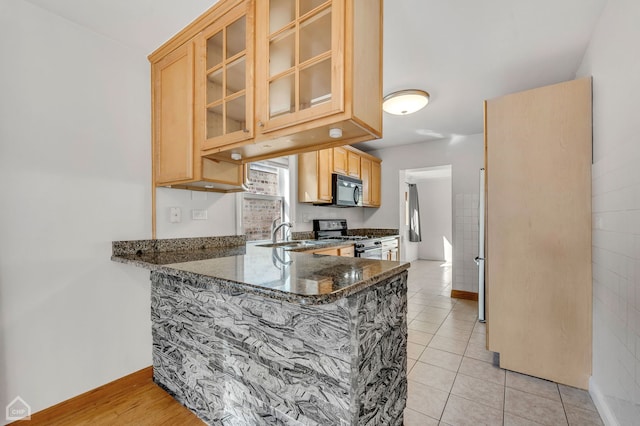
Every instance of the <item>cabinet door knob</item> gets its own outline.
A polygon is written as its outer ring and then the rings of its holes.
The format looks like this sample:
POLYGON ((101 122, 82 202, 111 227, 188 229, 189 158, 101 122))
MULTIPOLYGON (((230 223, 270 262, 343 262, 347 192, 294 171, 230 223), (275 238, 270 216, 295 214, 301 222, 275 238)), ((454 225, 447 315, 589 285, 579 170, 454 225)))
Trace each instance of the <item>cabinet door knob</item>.
POLYGON ((245 128, 243 130, 244 133, 249 133, 249 129, 245 128))
POLYGON ((261 121, 260 121, 257 123, 259 127, 263 128, 264 127, 264 123, 261 121))

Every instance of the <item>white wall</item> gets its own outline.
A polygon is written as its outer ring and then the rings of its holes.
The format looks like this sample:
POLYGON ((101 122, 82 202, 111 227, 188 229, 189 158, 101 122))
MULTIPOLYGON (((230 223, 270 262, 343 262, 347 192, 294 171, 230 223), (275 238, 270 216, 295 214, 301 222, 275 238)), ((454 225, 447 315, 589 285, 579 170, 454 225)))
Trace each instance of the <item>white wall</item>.
POLYGON ((593 373, 590 390, 607 424, 638 425, 640 421, 640 170, 640 142, 639 137, 637 95, 640 91, 640 56, 637 51, 640 38, 640 3, 636 0, 610 0, 600 19, 578 73, 578 77, 593 75, 594 163, 592 167, 593 215, 593 287, 594 294, 593 325, 593 373))
POLYGON ((239 203, 236 193, 221 193, 185 190, 181 189, 158 188, 156 194, 156 226, 157 238, 178 238, 212 236, 238 235, 242 233, 237 220, 236 207, 239 203), (169 211, 173 206, 181 209, 181 223, 171 223, 169 219, 169 211), (207 210, 207 220, 192 220, 192 210, 207 210))
POLYGON ((370 152, 373 155, 382 159, 382 206, 378 209, 365 209, 364 214, 364 227, 399 227, 398 198, 399 170, 445 165, 452 164, 452 207, 456 221, 453 228, 453 289, 472 292, 477 292, 477 267, 473 259, 477 255, 478 223, 472 223, 472 215, 465 222, 466 212, 471 215, 477 206, 479 191, 479 169, 484 166, 483 134, 467 136, 457 136, 452 138, 384 149, 370 152))
POLYGON ((0 4, 0 113, 0 178, 2 182, 0 218, 0 405, 3 409, 18 394, 37 411, 145 367, 151 364, 148 272, 110 261, 112 240, 150 238, 150 147, 149 67, 145 52, 131 50, 21 0, 3 0, 0 4))
POLYGON ((445 261, 445 246, 442 237, 446 238, 449 243, 453 244, 452 229, 452 198, 451 194, 452 182, 451 177, 425 179, 416 183, 420 205, 420 217, 421 241, 418 246, 418 259, 435 260, 445 261))

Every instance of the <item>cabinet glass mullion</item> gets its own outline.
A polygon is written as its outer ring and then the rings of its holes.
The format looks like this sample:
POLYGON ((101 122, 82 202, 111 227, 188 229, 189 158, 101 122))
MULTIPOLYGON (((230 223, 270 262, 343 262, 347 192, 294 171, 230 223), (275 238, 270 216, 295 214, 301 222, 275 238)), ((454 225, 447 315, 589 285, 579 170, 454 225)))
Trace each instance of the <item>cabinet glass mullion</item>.
POLYGON ((299 5, 298 8, 298 17, 304 18, 306 14, 314 14, 319 7, 332 3, 326 0, 298 0, 299 5))
POLYGON ((207 139, 226 135, 238 131, 244 131, 246 127, 246 90, 247 66, 246 17, 242 16, 219 31, 207 40, 207 55, 206 64, 207 68, 206 119, 206 135, 207 139))
POLYGON ((269 83, 268 88, 269 110, 269 118, 296 113, 331 100, 332 56, 332 0, 269 0, 269 83))

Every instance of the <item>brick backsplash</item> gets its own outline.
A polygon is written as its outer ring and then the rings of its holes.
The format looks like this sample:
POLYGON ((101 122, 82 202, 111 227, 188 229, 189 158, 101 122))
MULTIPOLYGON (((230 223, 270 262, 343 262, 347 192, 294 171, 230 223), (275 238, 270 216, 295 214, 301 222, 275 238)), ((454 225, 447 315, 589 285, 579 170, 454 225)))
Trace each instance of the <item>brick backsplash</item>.
MULTIPOLYGON (((274 219, 281 217, 282 209, 282 200, 269 200, 245 197, 243 203, 243 225, 245 234, 248 241, 271 239, 271 225, 274 219)), ((250 193, 268 195, 278 195, 279 191, 278 184, 278 174, 255 170, 250 170, 248 188, 250 193)), ((283 238, 281 234, 278 238, 283 238)))

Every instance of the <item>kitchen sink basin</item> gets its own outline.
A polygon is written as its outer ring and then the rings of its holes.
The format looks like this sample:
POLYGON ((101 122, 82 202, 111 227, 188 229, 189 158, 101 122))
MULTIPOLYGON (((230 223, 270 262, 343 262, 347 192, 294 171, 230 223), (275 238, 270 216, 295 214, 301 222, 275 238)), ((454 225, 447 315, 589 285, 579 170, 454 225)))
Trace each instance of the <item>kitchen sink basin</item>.
POLYGON ((314 247, 319 243, 314 240, 299 240, 297 241, 285 241, 273 243, 259 244, 255 246, 262 247, 280 248, 291 249, 309 247, 314 247))

